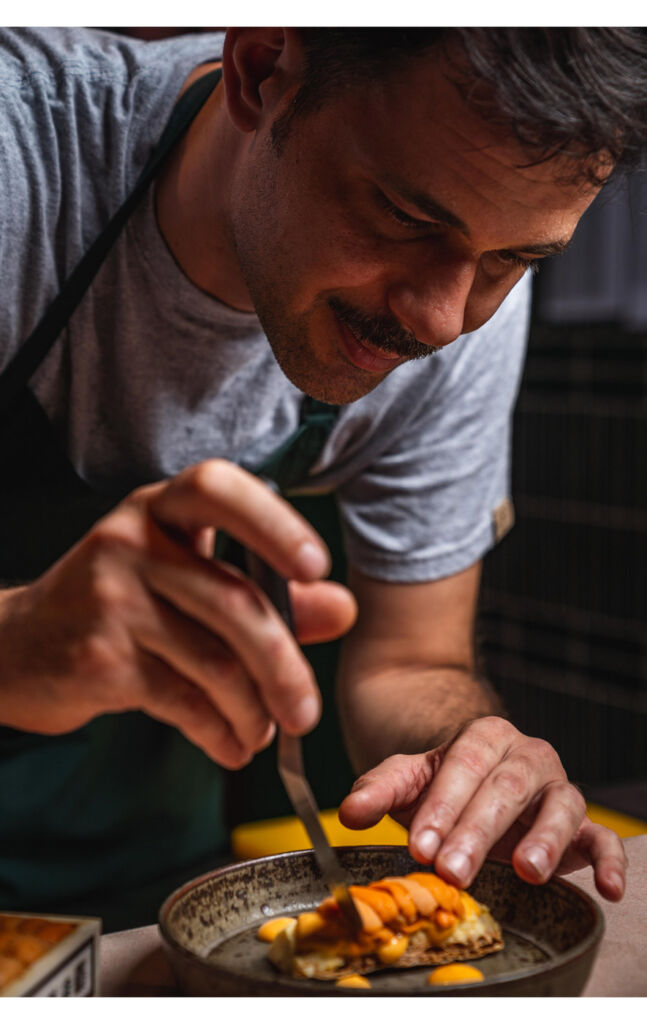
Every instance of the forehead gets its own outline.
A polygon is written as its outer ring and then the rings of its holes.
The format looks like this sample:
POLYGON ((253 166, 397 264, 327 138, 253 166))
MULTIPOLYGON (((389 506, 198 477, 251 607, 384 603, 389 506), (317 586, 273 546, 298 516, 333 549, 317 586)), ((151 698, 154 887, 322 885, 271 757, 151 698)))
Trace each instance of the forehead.
POLYGON ((532 231, 534 241, 549 241, 572 235, 576 222, 599 190, 586 183, 564 184, 565 172, 571 169, 559 158, 533 164, 533 156, 524 150, 510 129, 496 124, 467 105, 452 77, 452 69, 440 52, 432 51, 412 59, 405 68, 386 72, 378 80, 358 82, 356 87, 331 102, 336 109, 335 147, 357 166, 384 183, 406 183, 410 191, 426 192, 475 230, 497 231, 509 241, 511 233, 532 231))

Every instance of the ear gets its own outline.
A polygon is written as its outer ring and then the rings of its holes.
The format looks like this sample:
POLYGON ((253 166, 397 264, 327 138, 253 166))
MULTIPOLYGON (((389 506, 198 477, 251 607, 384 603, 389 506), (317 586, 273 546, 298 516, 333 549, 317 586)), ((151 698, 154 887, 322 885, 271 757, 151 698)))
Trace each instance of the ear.
POLYGON ((256 131, 266 116, 273 113, 288 93, 292 95, 300 81, 303 63, 303 49, 297 30, 288 28, 233 28, 227 30, 223 53, 223 81, 229 114, 236 127, 243 132, 256 131))

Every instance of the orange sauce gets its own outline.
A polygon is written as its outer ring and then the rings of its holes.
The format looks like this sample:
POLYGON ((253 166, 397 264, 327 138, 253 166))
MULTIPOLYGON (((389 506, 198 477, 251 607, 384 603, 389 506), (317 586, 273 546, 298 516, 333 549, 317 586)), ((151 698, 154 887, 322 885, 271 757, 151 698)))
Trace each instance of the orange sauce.
POLYGON ((284 930, 287 925, 295 921, 295 918, 287 916, 279 917, 265 922, 257 929, 257 938, 261 940, 269 943, 273 942, 277 935, 284 930))
POLYGON ((468 964, 454 963, 438 967, 431 971, 428 977, 428 983, 432 985, 443 985, 466 984, 478 982, 484 980, 484 975, 480 970, 468 964))
POLYGON ((364 976, 357 974, 350 974, 338 979, 335 983, 336 987, 357 988, 370 989, 371 987, 369 980, 364 976))
POLYGON ((408 948, 409 938, 404 935, 393 935, 390 939, 377 947, 376 951, 378 959, 385 965, 389 965, 394 963, 401 958, 408 948))
POLYGON ((457 920, 457 915, 449 911, 440 908, 435 911, 434 916, 435 922, 441 929, 449 929, 453 928, 457 920))

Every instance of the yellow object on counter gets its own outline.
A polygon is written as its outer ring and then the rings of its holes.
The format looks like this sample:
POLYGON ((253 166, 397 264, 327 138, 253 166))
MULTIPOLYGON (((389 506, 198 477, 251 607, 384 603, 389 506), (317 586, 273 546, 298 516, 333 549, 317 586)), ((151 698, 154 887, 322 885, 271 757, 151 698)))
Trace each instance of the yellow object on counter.
MULTIPOLYGON (((311 844, 304 827, 297 817, 284 817, 242 824, 232 831, 232 845, 236 860, 244 860, 310 848, 311 844)), ((408 831, 388 816, 374 827, 363 830, 351 830, 341 824, 336 808, 320 812, 320 822, 332 846, 379 845, 407 845, 408 831)), ((614 830, 623 838, 647 833, 647 822, 614 811, 595 804, 588 804, 587 811, 592 820, 614 830)))
POLYGON ((647 822, 596 804, 590 803, 587 806, 587 814, 593 822, 600 824, 613 830, 622 838, 626 838, 638 835, 647 834, 647 822))
MULTIPOLYGON (((302 824, 297 817, 285 817, 243 824, 236 827, 232 833, 232 849, 237 860, 244 860, 299 850, 310 849, 312 845, 302 824)), ((407 830, 389 817, 385 818, 376 826, 363 830, 351 830, 341 824, 336 808, 320 812, 320 822, 332 846, 381 845, 407 845, 407 830)))

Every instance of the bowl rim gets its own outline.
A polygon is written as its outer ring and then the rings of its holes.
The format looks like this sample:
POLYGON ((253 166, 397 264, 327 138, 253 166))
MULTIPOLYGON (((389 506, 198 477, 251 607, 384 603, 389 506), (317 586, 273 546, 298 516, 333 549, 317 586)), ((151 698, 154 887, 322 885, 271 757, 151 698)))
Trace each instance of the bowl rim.
MULTIPOLYGON (((203 883, 255 865, 271 864, 306 854, 314 858, 313 848, 308 848, 238 861, 214 869, 187 881, 175 889, 163 902, 158 913, 158 928, 164 941, 177 953, 190 960, 203 964, 207 962, 204 957, 186 948, 169 931, 167 920, 173 907, 185 894, 203 883)), ((546 882, 532 887, 539 889, 552 886, 565 889, 579 897, 588 907, 593 917, 593 926, 589 934, 568 950, 550 957, 546 968, 551 974, 563 967, 572 964, 585 955, 595 950, 603 937, 605 926, 603 911, 598 902, 580 887, 560 876, 554 875, 546 882)), ((537 972, 534 966, 522 971, 517 971, 498 976, 495 981, 487 978, 468 987, 476 993, 481 986, 492 985, 525 978, 537 972)), ((357 845, 333 847, 338 852, 368 850, 385 853, 406 850, 403 844, 373 844, 364 846, 357 845)), ((502 858, 488 857, 484 862, 498 864, 515 873, 512 863, 502 858)), ((456 988, 464 986, 443 986, 445 994, 449 995, 456 988)), ((213 965, 215 969, 234 976, 230 970, 213 965)), ((363 995, 363 991, 354 992, 350 989, 348 994, 363 995)), ((518 876, 520 882, 525 881, 518 876)))

